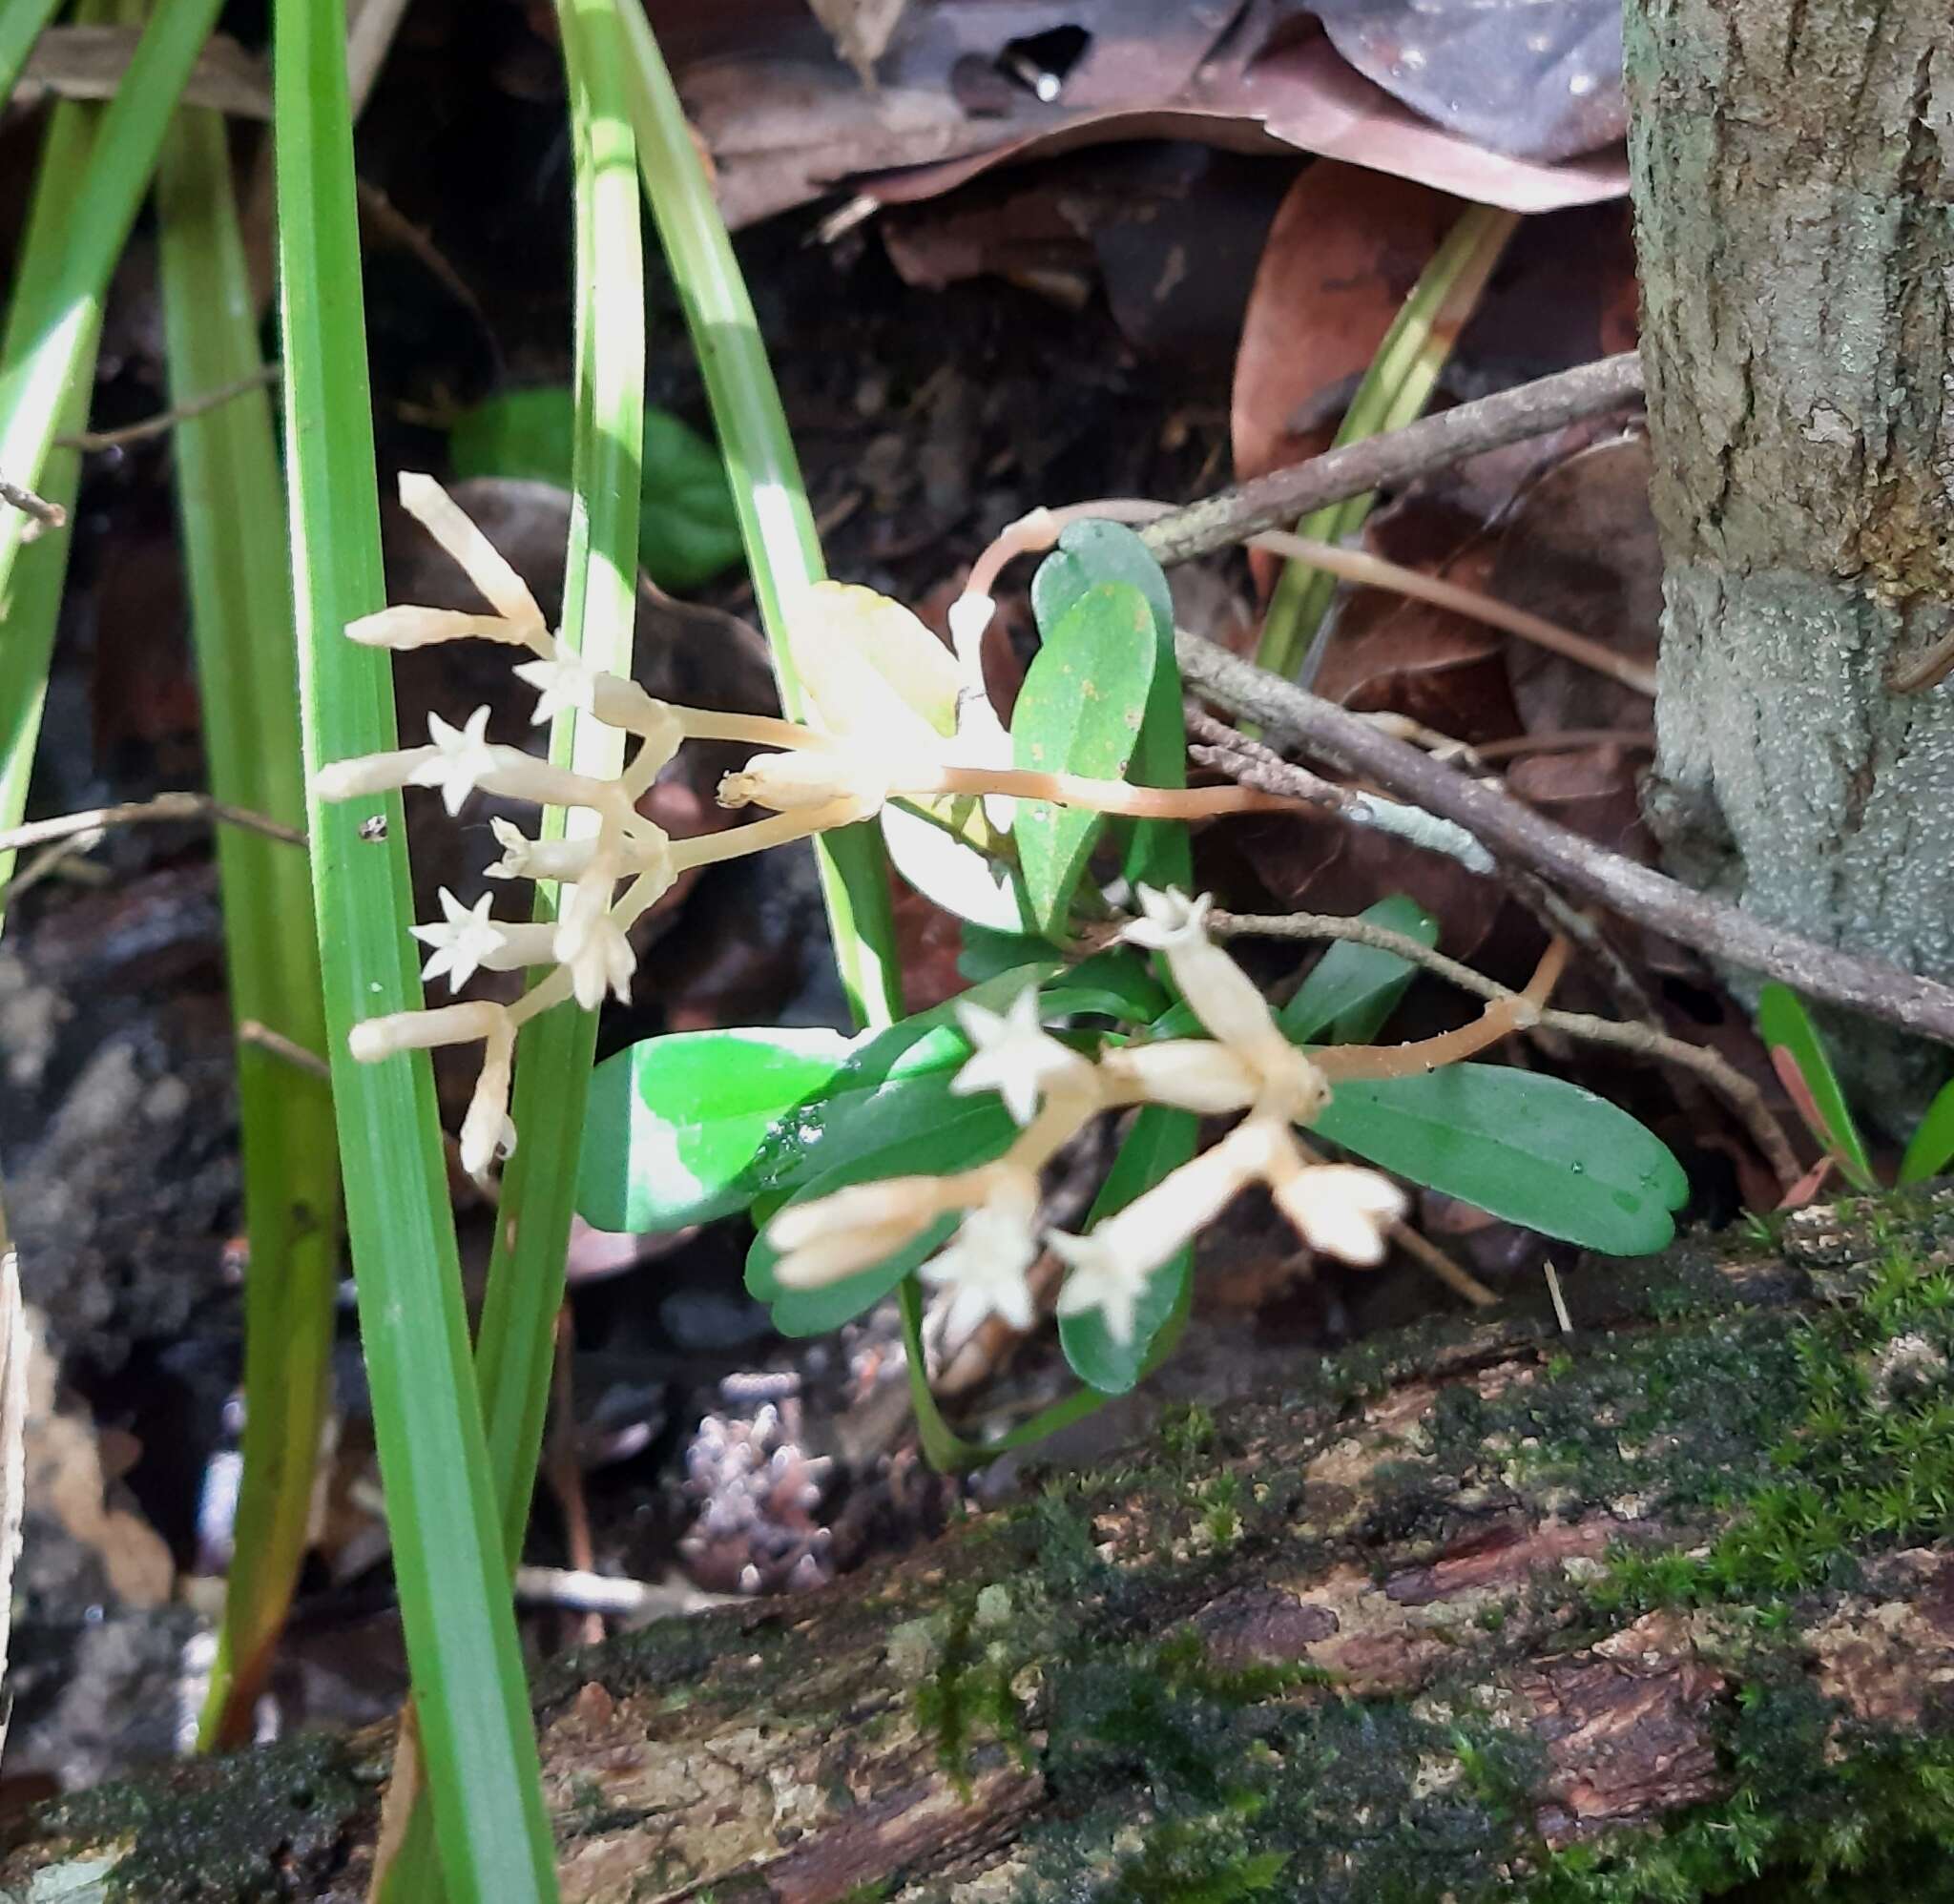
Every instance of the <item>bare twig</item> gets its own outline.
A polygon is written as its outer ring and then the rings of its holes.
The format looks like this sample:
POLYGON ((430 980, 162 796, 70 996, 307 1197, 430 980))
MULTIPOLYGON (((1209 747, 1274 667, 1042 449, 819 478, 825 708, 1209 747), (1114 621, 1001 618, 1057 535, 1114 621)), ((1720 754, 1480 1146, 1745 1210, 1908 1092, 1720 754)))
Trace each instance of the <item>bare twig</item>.
POLYGON ((1608 851, 1540 816, 1495 783, 1469 779, 1354 714, 1185 631, 1175 641, 1183 680, 1227 709, 1291 735, 1302 750, 1377 782, 1390 793, 1462 826, 1500 858, 1521 865, 1710 957, 1783 982, 1822 1002, 1860 1011, 1888 1024, 1954 1045, 1954 988, 1880 961, 1812 942, 1608 851))
POLYGON ((1354 825, 1368 826, 1457 859, 1469 870, 1483 874, 1491 871, 1494 863, 1477 840, 1456 824, 1414 806, 1343 789, 1286 761, 1267 748, 1192 707, 1186 715, 1190 730, 1208 744, 1195 746, 1191 753, 1195 761, 1227 773, 1244 784, 1282 797, 1311 804, 1354 825))
POLYGON ((55 438, 57 446, 83 452, 97 452, 124 445, 166 433, 179 423, 199 416, 251 391, 279 382, 282 368, 273 363, 253 374, 184 401, 151 417, 127 425, 104 431, 78 431, 55 438))
POLYGON ((1279 530, 1260 532, 1245 539, 1250 547, 1329 572, 1344 580, 1423 601, 1507 632, 1610 677, 1639 693, 1653 697, 1655 692, 1654 671, 1589 637, 1486 594, 1357 548, 1345 548, 1279 530))
MULTIPOLYGON (((1679 1040, 1646 1023, 1617 1021, 1556 1008, 1540 1011, 1536 1027, 1592 1044, 1608 1045, 1694 1072, 1725 1098, 1780 1182, 1794 1183, 1801 1172, 1781 1131, 1757 1087, 1714 1050, 1679 1040)), ((1299 940, 1341 940, 1392 953, 1477 996, 1495 1003, 1518 996, 1508 987, 1403 934, 1361 919, 1307 914, 1260 916, 1211 913, 1210 927, 1216 937, 1262 937, 1299 940)))
POLYGON ((301 1071, 322 1080, 329 1080, 330 1068, 327 1061, 296 1041, 254 1019, 246 1019, 239 1022, 236 1034, 239 1042, 261 1048, 301 1071))
MULTIPOLYGON (((31 97, 43 90, 72 99, 112 100, 141 37, 138 27, 111 25, 63 25, 43 30, 23 69, 13 98, 31 97)), ((271 88, 264 63, 225 33, 213 34, 200 52, 182 93, 183 104, 214 109, 229 115, 265 121, 271 117, 271 88)))
POLYGON ((1410 480, 1464 459, 1632 404, 1644 389, 1639 358, 1627 352, 1422 419, 1404 428, 1360 441, 1205 499, 1152 524, 1141 533, 1157 559, 1168 565, 1227 547, 1263 530, 1291 528, 1297 520, 1328 504, 1410 480))
POLYGON ((1402 1248, 1428 1273, 1474 1308, 1495 1307, 1498 1299, 1495 1293, 1408 1223, 1393 1220, 1386 1229, 1393 1243, 1402 1248))
POLYGON ((1502 740, 1478 743, 1472 751, 1482 762, 1496 762, 1532 755, 1615 746, 1631 751, 1652 752, 1655 741, 1653 730, 1645 728, 1604 729, 1567 729, 1554 734, 1523 735, 1502 740))
POLYGON ((199 793, 174 792, 157 795, 147 800, 132 802, 34 821, 0 831, 0 854, 100 832, 120 825, 205 818, 239 827, 288 845, 305 846, 305 835, 258 813, 218 801, 199 793))
MULTIPOLYGON (((0 501, 30 516, 39 528, 57 529, 65 526, 68 519, 65 507, 42 497, 31 489, 0 478, 0 501)), ((22 534, 38 533, 39 529, 31 529, 22 534)))

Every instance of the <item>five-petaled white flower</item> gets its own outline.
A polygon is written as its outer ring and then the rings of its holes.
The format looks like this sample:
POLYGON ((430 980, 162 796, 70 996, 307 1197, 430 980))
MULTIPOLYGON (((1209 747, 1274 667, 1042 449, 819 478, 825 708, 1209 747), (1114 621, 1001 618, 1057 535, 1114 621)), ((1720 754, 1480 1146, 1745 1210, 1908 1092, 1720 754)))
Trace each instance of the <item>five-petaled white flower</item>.
POLYGON ((594 706, 601 670, 559 637, 554 641, 553 659, 538 659, 514 667, 514 675, 538 691, 539 700, 531 718, 532 725, 545 723, 559 711, 589 714, 594 706))
POLYGON ((1360 1266, 1375 1266, 1384 1257, 1388 1226, 1403 1216, 1408 1203, 1402 1189, 1375 1170, 1349 1165, 1321 1165, 1306 1168, 1274 1186, 1271 1193, 1282 1212, 1312 1248, 1360 1266))
POLYGON ((956 1001, 956 1017, 976 1050, 951 1082, 950 1090, 962 1096, 991 1088, 999 1093, 1014 1122, 1028 1126, 1035 1113, 1041 1092, 1061 1080, 1090 1086, 1094 1072, 1090 1062, 1047 1033, 1039 1023, 1036 985, 1030 984, 1018 994, 1005 1013, 998 1013, 971 1001, 956 1001))
POLYGON ((1120 936, 1126 942, 1149 950, 1171 951, 1206 940, 1206 919, 1212 908, 1212 896, 1204 894, 1194 899, 1174 890, 1158 891, 1142 883, 1135 889, 1145 917, 1127 925, 1120 936))
POLYGON ((414 767, 407 779, 407 784, 439 788, 447 815, 454 817, 481 778, 496 770, 497 754, 485 735, 490 710, 486 705, 478 706, 459 729, 435 713, 428 714, 428 734, 436 755, 414 767))
POLYGON ((964 1335, 993 1313, 1020 1333, 1031 1329, 1035 1310, 1026 1273, 1038 1254, 1031 1222, 1035 1207, 1035 1183, 994 1193, 987 1202, 969 1211, 951 1243, 918 1271, 924 1280, 952 1292, 945 1325, 952 1338, 964 1335))
POLYGON ((1117 1237, 1096 1233, 1080 1236, 1052 1231, 1046 1240, 1070 1269, 1055 1304, 1061 1314, 1078 1314, 1098 1309, 1110 1335, 1123 1347, 1133 1339, 1139 1297, 1144 1293, 1154 1268, 1120 1247, 1117 1237))
POLYGON ((438 894, 446 922, 412 926, 412 935, 432 949, 421 972, 425 982, 447 976, 451 991, 458 991, 482 964, 501 949, 505 942, 504 930, 490 916, 493 895, 485 895, 472 908, 465 907, 446 886, 438 894))
POLYGON ((635 955, 623 929, 608 910, 592 910, 572 921, 570 914, 557 931, 553 949, 558 961, 570 970, 573 993, 581 1009, 596 1010, 608 989, 620 1003, 629 1003, 631 979, 635 967, 635 955))

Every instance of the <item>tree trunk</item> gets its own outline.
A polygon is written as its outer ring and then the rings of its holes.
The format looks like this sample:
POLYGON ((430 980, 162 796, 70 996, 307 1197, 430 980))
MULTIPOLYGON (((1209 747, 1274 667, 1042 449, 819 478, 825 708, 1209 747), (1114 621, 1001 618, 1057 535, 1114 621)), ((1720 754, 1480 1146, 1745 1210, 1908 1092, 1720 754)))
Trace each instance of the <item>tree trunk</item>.
POLYGON ((1944 0, 1628 0, 1627 41, 1646 372, 1668 592, 1650 815, 1679 873, 1805 935, 1881 955, 1929 976, 1954 977, 1954 687, 1895 689, 1954 627, 1954 31, 1944 0))
MULTIPOLYGON (((550 1670, 536 1697, 568 1904, 1130 1899, 1697 1899, 1762 1880, 1755 1895, 1929 1899, 1954 1888, 1954 1189, 1882 1207, 1801 1212, 1779 1238, 1592 1269, 1569 1284, 1576 1334, 1519 1311, 1429 1329, 1299 1369, 1287 1392, 1173 1418, 1125 1465, 969 1521, 921 1554, 809 1594, 654 1625, 550 1670)), ((0 1897, 216 1903, 363 1897, 387 1739, 306 1740, 59 1802, 15 1827, 0 1897)))

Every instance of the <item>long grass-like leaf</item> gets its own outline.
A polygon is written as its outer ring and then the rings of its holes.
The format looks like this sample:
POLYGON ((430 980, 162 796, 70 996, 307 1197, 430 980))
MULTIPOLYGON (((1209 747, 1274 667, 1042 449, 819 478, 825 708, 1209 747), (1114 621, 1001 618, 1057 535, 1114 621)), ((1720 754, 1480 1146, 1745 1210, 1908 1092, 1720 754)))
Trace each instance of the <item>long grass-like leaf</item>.
POLYGON ((37 38, 59 6, 62 0, 13 0, 0 9, 0 104, 6 101, 37 38))
MULTIPOLYGON (((21 549, 15 561, 10 596, 0 591, 0 827, 15 826, 22 817, 39 731, 72 537, 70 527, 46 531, 21 549)), ((31 336, 33 312, 53 279, 102 108, 62 100, 50 115, 0 348, 0 363, 19 360, 31 336)), ((56 424, 63 431, 85 428, 94 376, 101 300, 99 289, 81 335, 56 424)), ((78 487, 80 458, 73 450, 53 449, 43 463, 39 493, 72 516, 78 487)), ((104 23, 114 17, 109 0, 86 0, 77 16, 87 24, 104 23)), ((14 869, 15 854, 0 852, 0 922, 4 922, 6 892, 14 869)))
MULTIPOLYGON (((199 1737, 206 1746, 245 1742, 302 1558, 329 1382, 339 1245, 339 1187, 330 1088, 263 1047, 239 1040, 238 1069, 248 1251, 243 1465, 224 1616, 199 1737)), ((218 798, 298 827, 303 822, 304 797, 286 535, 270 399, 260 388, 177 424, 174 441, 178 507, 189 582, 210 788, 218 798)), ((160 260, 171 394, 177 400, 246 379, 262 368, 222 120, 215 112, 184 108, 166 141, 157 175, 160 260)), ((311 1051, 323 1052, 325 1029, 308 867, 302 852, 234 827, 216 838, 233 1019, 262 1024, 311 1051)))
MULTIPOLYGON (((1473 204, 1463 214, 1440 246, 1387 333, 1351 402, 1335 441, 1340 445, 1405 425, 1422 414, 1455 343, 1519 220, 1515 214, 1473 204)), ((1335 576, 1294 561, 1286 566, 1269 604, 1257 657, 1260 666, 1309 682, 1320 660, 1322 630, 1338 584, 1335 576)), ((1299 533, 1315 540, 1339 544, 1361 528, 1376 500, 1368 493, 1317 510, 1299 524, 1299 533)))
MULTIPOLYGON (((345 1037, 355 1020, 417 1005, 420 992, 408 943, 409 892, 400 797, 392 796, 330 806, 310 798, 308 817, 347 1221, 402 1615, 448 1894, 465 1904, 519 1904, 555 1896, 553 1858, 467 1335, 431 1076, 425 1054, 403 1054, 367 1066, 351 1060, 345 1037), (385 817, 385 838, 362 838, 364 822, 385 817)), ((287 455, 306 766, 393 746, 397 735, 387 657, 343 639, 344 624, 384 601, 342 0, 276 0, 274 93, 287 455)))
MULTIPOLYGON (((644 280, 634 143, 619 87, 623 49, 613 0, 559 0, 558 14, 569 80, 575 177, 576 343, 572 504, 561 637, 608 672, 630 675, 634 631, 644 404, 644 280)), ((477 1348, 477 1367, 496 1499, 509 1568, 519 1560, 541 1449, 597 1017, 567 1002, 524 1025, 517 1045, 513 1115, 524 1138, 505 1172, 477 1348)), ((431 1904, 430 1839, 424 1802, 414 1805, 378 1894, 387 1904, 431 1904)), ((551 758, 600 778, 614 776, 624 756, 620 733, 565 713, 551 725, 551 758)), ((537 917, 554 917, 551 896, 538 888, 537 917)), ((561 835, 564 813, 551 809, 545 832, 561 835)))
MULTIPOLYGON (((172 111, 218 10, 219 0, 160 0, 112 101, 103 114, 46 275, 23 276, 10 317, 8 348, 0 359, 0 474, 31 489, 41 482, 58 420, 93 347, 104 288, 146 191, 172 111)), ((0 606, 7 603, 29 518, 13 507, 0 507, 0 606)))
MULTIPOLYGON (((620 8, 630 57, 625 76, 646 194, 700 363, 729 478, 784 710, 793 717, 804 712, 784 631, 799 595, 824 573, 818 537, 778 388, 742 275, 664 61, 640 7, 620 8)), ((881 1026, 902 1015, 902 1001, 885 860, 874 827, 861 824, 825 835, 816 847, 838 967, 858 1024, 881 1026)))

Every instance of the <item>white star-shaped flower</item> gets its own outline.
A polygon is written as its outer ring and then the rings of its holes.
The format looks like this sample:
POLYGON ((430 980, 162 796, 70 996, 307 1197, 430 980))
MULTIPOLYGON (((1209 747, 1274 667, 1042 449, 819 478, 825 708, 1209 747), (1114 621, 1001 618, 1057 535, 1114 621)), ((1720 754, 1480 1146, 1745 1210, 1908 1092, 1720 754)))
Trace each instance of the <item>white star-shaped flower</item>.
POLYGON ((462 805, 481 778, 494 771, 497 763, 496 751, 485 735, 490 710, 486 705, 478 706, 459 729, 435 713, 428 714, 428 733, 437 755, 413 768, 406 784, 439 788, 448 816, 457 816, 462 805))
POLYGON ((1374 1266, 1384 1258, 1388 1225, 1403 1217, 1408 1203, 1403 1190, 1375 1170, 1349 1165, 1323 1165, 1304 1169, 1272 1188, 1278 1207, 1312 1248, 1360 1266, 1374 1266))
POLYGON ((1159 891, 1141 883, 1136 889, 1145 918, 1129 923, 1120 936, 1126 942, 1150 950, 1169 951, 1206 941, 1206 919, 1213 905, 1212 894, 1193 899, 1174 890, 1159 891))
POLYGON ((530 661, 513 668, 514 675, 538 691, 540 698, 531 718, 532 724, 543 724, 560 711, 588 714, 593 711, 599 677, 605 673, 559 638, 554 642, 553 658, 530 661))
POLYGON ((493 895, 485 895, 472 909, 465 906, 445 887, 438 893, 446 922, 412 926, 412 935, 432 950, 423 968, 421 977, 427 982, 446 975, 455 992, 504 944, 503 929, 490 916, 493 895))
POLYGON ((579 922, 575 933, 567 936, 560 927, 555 947, 560 962, 570 969, 575 1000, 584 1010, 596 1010, 608 989, 620 1003, 628 1002, 636 958, 624 929, 607 910, 579 922))
POLYGON ((1097 1233, 1081 1236, 1053 1231, 1047 1238, 1049 1245, 1070 1268, 1055 1305, 1061 1314, 1071 1314, 1099 1310, 1110 1335, 1122 1346, 1133 1341, 1138 1302, 1155 1267, 1121 1248, 1116 1235, 1097 1233))
POLYGON ((1002 1015, 971 1001, 958 1001, 954 1008, 959 1022, 975 1049, 950 1085, 951 1091, 962 1096, 991 1088, 999 1093, 1013 1120, 1022 1127, 1031 1123, 1041 1092, 1057 1079, 1091 1080, 1091 1064, 1043 1030, 1039 1022, 1036 984, 1020 992, 1002 1015))
POLYGON ((954 1292, 945 1324, 951 1337, 962 1337, 993 1313, 1020 1333, 1031 1329, 1034 1313, 1027 1273, 1038 1252, 1031 1226, 1032 1204, 1014 1197, 994 1199, 970 1211, 948 1246, 918 1271, 924 1280, 954 1292))

